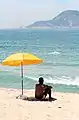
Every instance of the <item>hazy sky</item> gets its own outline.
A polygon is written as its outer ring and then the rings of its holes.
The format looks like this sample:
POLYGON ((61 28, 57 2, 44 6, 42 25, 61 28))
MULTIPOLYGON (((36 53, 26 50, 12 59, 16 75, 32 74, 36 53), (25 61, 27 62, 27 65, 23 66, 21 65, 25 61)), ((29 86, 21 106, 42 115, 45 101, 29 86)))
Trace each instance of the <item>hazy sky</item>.
POLYGON ((19 27, 24 25, 28 25, 36 21, 41 20, 49 20, 51 19, 61 12, 65 10, 72 9, 79 10, 79 0, 0 0, 0 28, 6 28, 19 27))

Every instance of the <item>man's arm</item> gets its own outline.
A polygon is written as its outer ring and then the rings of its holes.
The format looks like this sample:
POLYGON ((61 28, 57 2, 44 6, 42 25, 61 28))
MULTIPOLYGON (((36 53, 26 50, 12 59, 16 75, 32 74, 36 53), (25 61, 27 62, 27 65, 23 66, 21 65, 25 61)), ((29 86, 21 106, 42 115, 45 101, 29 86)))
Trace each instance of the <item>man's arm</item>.
POLYGON ((48 88, 52 89, 52 86, 46 85, 44 84, 45 89, 46 88, 48 88))

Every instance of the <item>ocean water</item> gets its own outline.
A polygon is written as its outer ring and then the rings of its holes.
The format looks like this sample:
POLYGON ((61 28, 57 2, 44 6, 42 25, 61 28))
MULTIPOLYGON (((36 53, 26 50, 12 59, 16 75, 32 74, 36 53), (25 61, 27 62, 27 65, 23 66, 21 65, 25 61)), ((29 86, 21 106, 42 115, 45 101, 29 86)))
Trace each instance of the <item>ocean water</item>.
MULTIPOLYGON (((21 52, 26 52, 31 53, 44 60, 44 62, 40 64, 36 65, 32 65, 24 66, 24 88, 27 89, 34 89, 35 85, 38 81, 38 78, 42 76, 44 79, 45 83, 53 86, 53 91, 66 92, 75 92, 79 93, 79 30, 77 29, 75 30, 74 28, 73 30, 67 29, 58 30, 54 29, 30 29, 6 29, 4 30, 0 30, 0 63, 8 56, 14 53, 21 52)), ((21 76, 20 67, 16 67, 4 66, 0 65, 0 87, 11 88, 17 88, 21 89, 21 76)))

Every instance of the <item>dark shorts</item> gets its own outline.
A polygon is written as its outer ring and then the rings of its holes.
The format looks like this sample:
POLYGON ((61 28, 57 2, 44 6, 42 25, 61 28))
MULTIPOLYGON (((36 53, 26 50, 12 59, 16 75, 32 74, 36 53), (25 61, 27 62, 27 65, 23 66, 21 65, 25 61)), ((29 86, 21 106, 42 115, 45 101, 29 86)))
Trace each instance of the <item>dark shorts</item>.
POLYGON ((36 96, 35 94, 35 98, 40 100, 44 97, 42 96, 36 96))

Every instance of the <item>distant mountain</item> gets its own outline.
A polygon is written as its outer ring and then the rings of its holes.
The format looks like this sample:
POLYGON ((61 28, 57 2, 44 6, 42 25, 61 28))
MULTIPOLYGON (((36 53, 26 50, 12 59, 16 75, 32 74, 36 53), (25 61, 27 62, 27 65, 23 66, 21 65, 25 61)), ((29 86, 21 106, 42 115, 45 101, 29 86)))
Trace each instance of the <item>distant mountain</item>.
POLYGON ((69 10, 62 12, 54 18, 52 20, 44 21, 38 21, 30 25, 26 26, 28 28, 79 28, 79 11, 75 10, 69 10))

